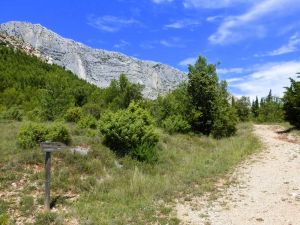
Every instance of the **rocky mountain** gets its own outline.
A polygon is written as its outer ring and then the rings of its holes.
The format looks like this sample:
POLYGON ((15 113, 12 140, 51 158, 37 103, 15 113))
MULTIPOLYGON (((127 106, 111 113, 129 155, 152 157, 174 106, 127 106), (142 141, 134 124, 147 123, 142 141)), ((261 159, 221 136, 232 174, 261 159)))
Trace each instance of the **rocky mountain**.
POLYGON ((151 61, 144 61, 115 52, 98 49, 94 49, 82 44, 69 39, 64 38, 40 25, 22 22, 9 22, 0 25, 0 30, 4 33, 12 37, 12 39, 19 40, 23 43, 23 47, 30 49, 30 51, 35 53, 50 63, 54 63, 64 67, 77 75, 82 79, 101 87, 107 87, 112 79, 117 79, 121 73, 125 73, 130 81, 145 85, 144 93, 145 97, 152 98, 156 98, 158 94, 163 94, 175 88, 187 78, 186 74, 170 66, 151 61))

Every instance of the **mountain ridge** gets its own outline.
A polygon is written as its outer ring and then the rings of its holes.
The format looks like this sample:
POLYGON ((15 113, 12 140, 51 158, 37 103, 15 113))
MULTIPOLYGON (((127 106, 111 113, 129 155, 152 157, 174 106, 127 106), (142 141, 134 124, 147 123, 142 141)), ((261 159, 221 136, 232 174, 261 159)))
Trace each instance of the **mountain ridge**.
POLYGON ((47 58, 49 63, 54 63, 64 67, 74 73, 80 78, 101 87, 107 87, 112 79, 118 79, 119 75, 123 73, 126 74, 129 80, 135 83, 139 83, 145 86, 144 92, 144 96, 152 99, 156 98, 159 94, 164 94, 176 88, 181 83, 187 79, 186 74, 173 67, 157 62, 137 59, 137 58, 128 56, 122 53, 100 49, 95 49, 71 39, 65 38, 54 32, 44 27, 40 24, 34 24, 26 22, 11 21, 6 23, 0 24, 0 30, 5 31, 8 35, 16 37, 29 44, 45 58, 47 58))

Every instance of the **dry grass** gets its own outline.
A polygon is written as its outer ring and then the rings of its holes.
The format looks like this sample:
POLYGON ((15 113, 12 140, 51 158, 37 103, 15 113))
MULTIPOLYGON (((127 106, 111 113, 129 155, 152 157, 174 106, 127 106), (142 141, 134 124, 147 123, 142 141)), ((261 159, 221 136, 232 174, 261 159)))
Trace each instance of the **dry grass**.
POLYGON ((199 195, 207 191, 214 191, 217 180, 231 170, 236 165, 248 156, 259 149, 259 143, 256 137, 251 132, 252 124, 240 124, 237 136, 220 140, 215 140, 209 137, 190 134, 186 135, 169 135, 160 131, 161 135, 159 146, 159 161, 155 164, 147 164, 135 161, 128 157, 118 158, 108 149, 101 144, 101 140, 95 131, 77 130, 74 126, 68 125, 72 131, 73 145, 81 145, 90 146, 91 150, 87 156, 74 155, 68 151, 56 154, 53 158, 52 199, 56 199, 52 214, 42 214, 43 194, 43 153, 37 148, 25 151, 16 147, 16 137, 20 126, 20 122, 13 122, 1 121, 0 126, 0 190, 1 198, 6 207, 0 207, 0 215, 9 216, 10 221, 24 221, 29 224, 36 222, 40 224, 76 224, 76 220, 80 224, 178 224, 178 220, 172 216, 172 201, 182 194, 199 195), (15 183, 15 189, 11 183, 15 183))

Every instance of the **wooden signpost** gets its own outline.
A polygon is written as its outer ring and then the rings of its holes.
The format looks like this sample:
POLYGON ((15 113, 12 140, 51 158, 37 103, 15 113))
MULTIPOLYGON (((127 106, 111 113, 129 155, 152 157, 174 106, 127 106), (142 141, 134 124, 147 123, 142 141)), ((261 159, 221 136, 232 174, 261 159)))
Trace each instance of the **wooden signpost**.
POLYGON ((43 152, 45 152, 45 208, 46 210, 50 210, 50 190, 51 172, 51 153, 54 152, 61 151, 67 146, 62 143, 58 142, 43 142, 39 144, 43 152))

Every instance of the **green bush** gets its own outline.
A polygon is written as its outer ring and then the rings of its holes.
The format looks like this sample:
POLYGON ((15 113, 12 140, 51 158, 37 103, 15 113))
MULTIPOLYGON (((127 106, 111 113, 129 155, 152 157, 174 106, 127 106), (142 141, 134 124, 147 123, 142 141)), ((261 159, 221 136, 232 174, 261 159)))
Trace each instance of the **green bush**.
POLYGON ((10 108, 6 111, 2 113, 2 118, 6 119, 11 120, 21 121, 23 117, 23 111, 19 108, 14 106, 10 108))
POLYGON ((66 127, 59 123, 51 124, 53 125, 48 125, 37 123, 27 123, 21 127, 18 137, 18 143, 21 147, 26 149, 35 147, 38 143, 45 141, 57 141, 62 142, 66 144, 69 144, 71 140, 69 132, 66 127))
POLYGON ((189 125, 188 121, 185 120, 182 116, 178 115, 174 115, 169 117, 163 121, 163 126, 168 132, 172 134, 173 133, 179 132, 180 133, 186 133, 190 131, 191 130, 191 126, 189 125))
POLYGON ((97 122, 96 118, 90 115, 83 117, 79 120, 77 124, 78 128, 87 128, 96 129, 97 127, 97 122))
POLYGON ((46 120, 46 119, 43 114, 42 110, 40 108, 36 108, 32 110, 27 112, 26 114, 26 118, 31 121, 37 122, 41 122, 46 120))
POLYGON ((145 145, 141 145, 132 150, 131 155, 131 157, 136 159, 140 161, 145 161, 149 163, 153 163, 157 161, 158 158, 157 149, 152 146, 145 145))
POLYGON ((223 137, 229 137, 235 134, 236 132, 236 126, 237 120, 234 109, 227 109, 224 111, 220 112, 221 115, 217 117, 214 121, 212 128, 212 133, 213 137, 219 139, 223 137))
POLYGON ((65 120, 68 122, 78 122, 83 116, 83 112, 82 108, 78 107, 71 107, 73 108, 69 108, 66 112, 64 116, 65 120))
POLYGON ((285 119, 293 125, 298 128, 300 128, 300 81, 298 80, 290 79, 291 84, 290 87, 287 87, 283 99, 284 104, 283 106, 285 119))
POLYGON ((35 147, 39 142, 41 142, 45 141, 45 137, 48 132, 48 128, 45 125, 36 123, 27 123, 21 127, 18 137, 18 143, 21 147, 26 149, 29 148, 35 147))
POLYGON ((135 103, 131 103, 128 108, 124 110, 120 110, 115 113, 109 112, 104 114, 99 124, 99 128, 101 132, 104 136, 104 143, 119 154, 124 155, 130 153, 135 149, 143 145, 148 146, 148 150, 154 148, 157 143, 159 139, 158 134, 154 130, 153 121, 148 111, 143 109, 135 103))
POLYGON ((68 130, 63 124, 59 123, 55 123, 51 125, 50 125, 48 129, 48 133, 46 134, 45 139, 48 141, 62 142, 63 143, 68 144, 71 142, 71 138, 68 130))
POLYGON ((87 104, 86 104, 82 107, 85 112, 91 115, 97 119, 99 119, 101 115, 102 111, 102 109, 100 105, 98 104, 93 103, 89 103, 87 104))

